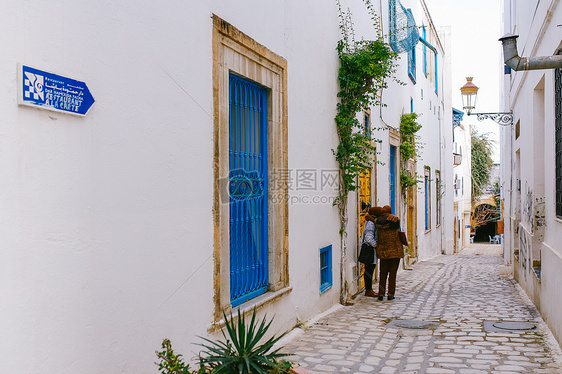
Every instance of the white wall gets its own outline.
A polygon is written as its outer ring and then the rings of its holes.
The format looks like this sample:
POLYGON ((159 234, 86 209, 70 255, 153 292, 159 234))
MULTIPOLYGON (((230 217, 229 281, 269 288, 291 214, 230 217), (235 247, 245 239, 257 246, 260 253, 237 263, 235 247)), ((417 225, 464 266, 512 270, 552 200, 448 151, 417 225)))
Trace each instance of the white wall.
MULTIPOLYGON (((561 280, 559 268, 562 255, 559 243, 562 239, 562 229, 560 219, 555 216, 555 142, 554 69, 545 69, 525 72, 512 71, 511 75, 506 75, 504 82, 504 101, 514 114, 514 125, 502 131, 502 144, 508 163, 501 169, 502 196, 505 200, 504 216, 506 229, 503 244, 506 264, 513 265, 515 277, 528 294, 559 341, 562 336, 562 319, 557 312, 561 280), (541 263, 541 278, 532 270, 533 260, 541 263), (520 122, 520 134, 517 139, 514 130, 520 122), (519 261, 514 256, 513 249, 519 249, 519 261)), ((556 1, 540 2, 518 2, 514 4, 504 1, 504 31, 519 33, 518 48, 520 57, 555 55, 560 45, 559 31, 555 19, 562 17, 562 11, 556 1), (534 12, 529 13, 530 6, 534 12)))
MULTIPOLYGON (((212 208, 213 177, 211 16, 214 12, 289 61, 289 167, 294 168, 336 168, 331 150, 336 144, 334 121, 337 88, 335 44, 339 36, 336 8, 321 1, 300 5, 281 3, 273 5, 253 0, 241 6, 222 2, 159 4, 145 1, 139 4, 75 2, 69 5, 61 1, 22 3, 10 0, 1 15, 3 56, 0 66, 0 79, 6 88, 0 94, 3 119, 0 132, 2 177, 0 190, 2 233, 2 323, 0 372, 36 373, 105 372, 144 372, 154 370, 155 351, 166 336, 189 359, 198 348, 196 335, 205 335, 213 313, 213 235, 212 208), (87 82, 97 102, 85 118, 17 106, 16 66, 18 62, 87 82)), ((339 301, 337 213, 330 203, 318 206, 300 205, 290 206, 290 257, 292 293, 276 312, 277 330, 292 328, 298 317, 305 320, 339 301), (334 243, 334 288, 319 296, 318 248, 334 243)))
MULTIPOLYGON (((334 118, 336 105, 338 59, 334 49, 340 36, 335 4, 319 0, 304 3, 247 1, 241 4, 220 1, 159 4, 150 1, 107 3, 77 1, 23 2, 8 0, 0 14, 0 45, 4 46, 0 67, 0 109, 4 117, 0 125, 0 216, 1 238, 0 328, 2 332, 0 372, 35 373, 133 373, 154 371, 155 352, 164 337, 171 339, 177 351, 190 360, 200 348, 195 345, 213 321, 213 155, 212 14, 216 14, 288 61, 289 169, 337 170, 331 149, 337 146, 334 118), (17 106, 16 65, 20 63, 86 82, 96 101, 87 116, 81 117, 17 106)), ((295 189, 289 208, 289 274, 292 292, 272 307, 266 305, 261 312, 276 317, 274 331, 284 331, 339 302, 339 223, 337 209, 329 203, 304 204, 295 189), (333 244, 334 286, 321 296, 319 289, 319 247, 333 244)), ((388 106, 382 116, 396 126, 400 113, 409 112, 409 96, 416 98, 415 108, 423 107, 424 139, 433 139, 438 118, 429 112, 427 99, 422 104, 417 86, 402 90, 396 84, 384 94, 388 106)), ((350 1, 358 26, 367 35, 371 29, 361 1, 350 1)), ((417 167, 430 164, 434 172, 439 160, 438 147, 427 147, 417 167)), ((388 173, 379 167, 379 204, 388 201, 388 173)), ((351 196, 348 243, 355 243, 355 202, 351 196)), ((440 251, 435 234, 425 244, 424 257, 440 251)), ((347 275, 355 259, 353 244, 348 244, 347 275)), ((382 146, 381 160, 389 158, 382 146)), ((430 83, 423 91, 431 95, 430 83)))

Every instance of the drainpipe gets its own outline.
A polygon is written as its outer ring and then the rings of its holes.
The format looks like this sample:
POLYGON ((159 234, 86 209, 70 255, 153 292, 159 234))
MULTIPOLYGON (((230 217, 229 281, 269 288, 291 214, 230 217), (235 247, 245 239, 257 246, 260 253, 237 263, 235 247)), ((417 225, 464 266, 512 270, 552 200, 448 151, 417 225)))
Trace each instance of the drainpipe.
POLYGON ((519 35, 507 34, 498 40, 502 42, 505 64, 515 71, 528 70, 551 69, 562 68, 562 55, 558 55, 538 57, 522 57, 518 56, 516 39, 517 39, 519 35))

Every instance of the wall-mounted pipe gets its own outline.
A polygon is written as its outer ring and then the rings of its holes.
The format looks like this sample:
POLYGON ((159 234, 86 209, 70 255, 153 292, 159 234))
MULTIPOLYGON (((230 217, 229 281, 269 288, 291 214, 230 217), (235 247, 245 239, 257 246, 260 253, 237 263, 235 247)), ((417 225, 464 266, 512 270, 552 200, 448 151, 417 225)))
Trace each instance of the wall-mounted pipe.
POLYGON ((507 34, 498 40, 502 42, 503 48, 504 60, 505 64, 514 70, 518 71, 525 70, 553 69, 558 68, 562 68, 562 55, 558 55, 539 57, 522 57, 518 56, 516 39, 517 39, 519 35, 507 34))

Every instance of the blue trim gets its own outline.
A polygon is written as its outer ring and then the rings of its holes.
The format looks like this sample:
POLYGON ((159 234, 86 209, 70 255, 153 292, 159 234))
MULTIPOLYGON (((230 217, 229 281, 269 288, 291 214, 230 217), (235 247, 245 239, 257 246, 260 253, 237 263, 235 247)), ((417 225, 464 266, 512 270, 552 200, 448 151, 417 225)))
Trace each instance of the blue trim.
POLYGON ((441 192, 440 179, 440 172, 438 178, 438 173, 436 173, 436 225, 439 225, 440 223, 440 203, 439 196, 441 192))
POLYGON ((393 215, 396 211, 395 209, 396 197, 396 171, 395 173, 396 165, 396 146, 390 146, 390 163, 389 161, 390 167, 390 204, 393 215))
POLYGON ((408 51, 408 75, 414 84, 416 84, 416 57, 415 48, 411 49, 413 50, 408 51))
POLYGON ((429 184, 428 179, 429 179, 427 175, 424 177, 425 197, 425 228, 426 232, 429 228, 429 224, 428 226, 429 220, 428 221, 429 216, 428 213, 429 201, 428 190, 429 184))
MULTIPOLYGON (((427 78, 428 73, 427 66, 427 47, 424 43, 423 50, 423 55, 424 53, 423 62, 424 62, 423 69, 425 77, 427 78)), ((427 27, 423 26, 423 39, 425 42, 427 31, 426 33, 426 28, 427 27)))
POLYGON ((437 54, 438 53, 434 52, 435 64, 435 92, 438 96, 439 89, 438 91, 438 63, 437 54))
POLYGON ((266 292, 268 287, 268 208, 267 129, 267 92, 265 88, 230 73, 229 80, 229 182, 228 187, 230 214, 230 295, 232 307, 237 306, 248 300, 266 292))
POLYGON ((323 293, 332 287, 333 283, 332 264, 332 245, 329 245, 320 249, 320 293, 323 293))

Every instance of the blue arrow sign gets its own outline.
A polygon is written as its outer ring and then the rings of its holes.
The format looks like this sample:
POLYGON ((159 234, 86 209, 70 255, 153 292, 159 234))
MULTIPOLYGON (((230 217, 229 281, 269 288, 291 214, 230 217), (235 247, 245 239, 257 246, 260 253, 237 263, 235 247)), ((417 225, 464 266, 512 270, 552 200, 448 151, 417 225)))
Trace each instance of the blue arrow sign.
POLYGON ((20 79, 20 91, 19 104, 83 116, 87 113, 95 101, 88 88, 84 82, 79 81, 26 66, 21 64, 20 79))

